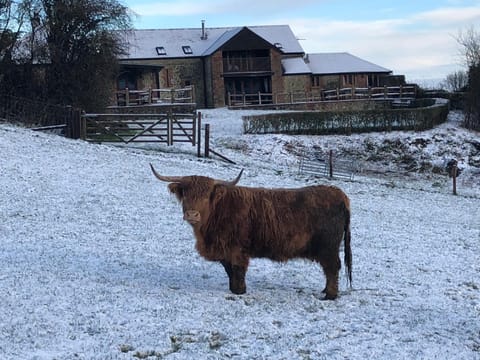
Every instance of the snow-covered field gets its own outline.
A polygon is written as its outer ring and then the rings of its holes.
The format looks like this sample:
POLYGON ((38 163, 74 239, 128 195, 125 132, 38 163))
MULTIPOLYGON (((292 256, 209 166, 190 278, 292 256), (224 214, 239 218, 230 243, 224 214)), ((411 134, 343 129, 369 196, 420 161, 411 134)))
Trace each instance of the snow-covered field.
POLYGON ((241 112, 205 109, 203 117, 212 127, 212 147, 238 163, 234 166, 215 159, 198 159, 192 147, 123 147, 85 143, 0 123, 0 359, 368 359, 480 359, 480 182, 474 146, 480 135, 460 129, 453 113, 449 122, 431 131, 323 137, 241 136, 241 112), (245 169, 240 185, 275 187, 297 187, 314 183, 329 183, 341 187, 352 199, 353 290, 348 288, 342 271, 339 299, 324 302, 320 293, 325 281, 318 265, 300 260, 283 264, 257 259, 252 261, 247 276, 247 295, 237 296, 228 292, 228 278, 219 264, 206 262, 196 254, 191 229, 182 219, 181 209, 164 184, 153 178, 148 165, 150 161, 165 175, 201 174, 229 180, 245 169), (363 170, 353 181, 332 180, 297 175, 299 149, 332 149, 359 162, 363 170), (451 194, 451 179, 437 171, 442 161, 455 155, 464 169, 459 179, 457 197, 451 194), (412 156, 406 166, 395 153, 399 147, 412 156))

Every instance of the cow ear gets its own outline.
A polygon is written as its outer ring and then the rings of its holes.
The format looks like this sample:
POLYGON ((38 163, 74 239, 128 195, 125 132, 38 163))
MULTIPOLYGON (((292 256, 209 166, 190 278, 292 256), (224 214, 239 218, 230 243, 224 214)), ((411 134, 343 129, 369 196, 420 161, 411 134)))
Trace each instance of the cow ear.
POLYGON ((183 196, 183 192, 181 187, 179 183, 170 183, 168 186, 169 191, 176 196, 178 200, 181 200, 183 196))
POLYGON ((211 200, 214 204, 216 203, 225 196, 226 192, 226 186, 220 184, 215 186, 211 196, 211 200))

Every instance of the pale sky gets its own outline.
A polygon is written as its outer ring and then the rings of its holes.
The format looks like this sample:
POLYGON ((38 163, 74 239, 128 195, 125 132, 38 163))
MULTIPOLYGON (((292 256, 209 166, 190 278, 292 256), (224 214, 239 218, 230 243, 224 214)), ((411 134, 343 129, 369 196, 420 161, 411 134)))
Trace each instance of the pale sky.
POLYGON ((480 0, 298 0, 126 0, 122 2, 136 14, 134 28, 141 29, 183 28, 200 28, 202 19, 206 21, 206 27, 219 27, 288 24, 299 40, 306 53, 331 52, 347 52, 392 70, 394 74, 405 74, 408 81, 418 81, 430 79, 444 79, 447 74, 464 68, 460 54, 461 49, 456 40, 460 32, 472 27, 480 32, 480 0))

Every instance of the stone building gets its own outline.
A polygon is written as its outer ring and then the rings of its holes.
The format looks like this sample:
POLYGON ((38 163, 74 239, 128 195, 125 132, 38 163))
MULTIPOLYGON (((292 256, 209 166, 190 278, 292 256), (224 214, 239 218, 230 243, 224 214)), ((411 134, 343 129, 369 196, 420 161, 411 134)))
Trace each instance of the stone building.
POLYGON ((139 90, 157 88, 178 88, 193 85, 195 92, 195 101, 199 108, 223 107, 231 103, 237 96, 250 95, 250 101, 254 102, 260 96, 272 99, 275 95, 293 92, 310 92, 315 90, 341 86, 382 86, 391 74, 389 70, 346 53, 322 54, 306 54, 288 25, 251 26, 226 28, 207 28, 203 21, 201 27, 193 29, 173 29, 135 30, 127 35, 128 49, 127 55, 120 59, 121 73, 117 83, 117 90, 139 90))

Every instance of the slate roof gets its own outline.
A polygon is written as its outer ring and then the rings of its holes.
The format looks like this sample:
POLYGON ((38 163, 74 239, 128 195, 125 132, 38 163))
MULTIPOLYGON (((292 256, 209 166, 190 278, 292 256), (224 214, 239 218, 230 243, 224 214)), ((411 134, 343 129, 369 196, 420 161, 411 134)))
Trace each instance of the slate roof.
POLYGON ((362 59, 347 52, 343 52, 339 53, 324 53, 308 54, 308 59, 307 63, 313 75, 320 74, 324 75, 331 74, 360 73, 391 73, 392 71, 388 69, 362 59))
MULTIPOLYGON (((122 58, 127 60, 142 59, 177 58, 194 57, 202 57, 210 55, 231 39, 246 27, 229 27, 215 28, 205 27, 206 38, 202 39, 202 28, 180 29, 167 29, 133 30, 127 36, 127 40, 129 44, 128 55, 122 58), (165 55, 158 55, 156 48, 161 46, 165 51, 165 55), (186 54, 183 50, 182 46, 190 46, 191 50, 191 54, 186 54)), ((295 36, 288 25, 267 25, 265 26, 249 26, 247 28, 277 48, 285 54, 303 54, 304 52, 295 36)))
POLYGON ((306 62, 305 62, 303 57, 295 57, 291 58, 287 58, 281 60, 282 64, 283 72, 284 75, 294 75, 307 74, 311 74, 312 72, 310 68, 306 62))

